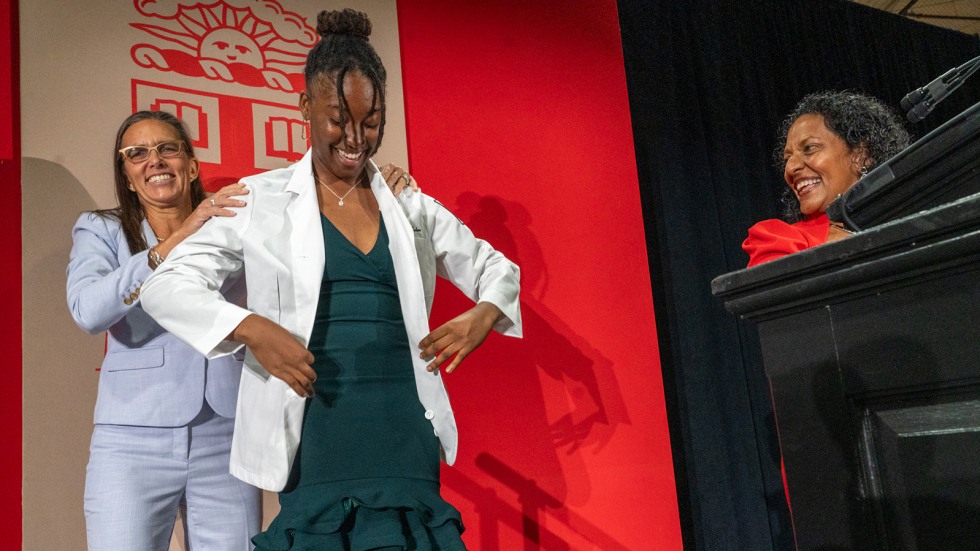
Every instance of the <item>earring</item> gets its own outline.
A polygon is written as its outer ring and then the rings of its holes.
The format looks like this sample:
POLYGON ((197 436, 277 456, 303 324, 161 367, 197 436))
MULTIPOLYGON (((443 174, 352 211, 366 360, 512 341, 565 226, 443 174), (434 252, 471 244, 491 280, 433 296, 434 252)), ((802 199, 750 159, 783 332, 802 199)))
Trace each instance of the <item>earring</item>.
POLYGON ((863 165, 860 169, 860 173, 861 177, 863 177, 867 175, 869 171, 868 167, 867 165, 863 165))
POLYGON ((309 123, 307 119, 304 119, 302 136, 302 140, 306 141, 310 139, 310 132, 309 123))

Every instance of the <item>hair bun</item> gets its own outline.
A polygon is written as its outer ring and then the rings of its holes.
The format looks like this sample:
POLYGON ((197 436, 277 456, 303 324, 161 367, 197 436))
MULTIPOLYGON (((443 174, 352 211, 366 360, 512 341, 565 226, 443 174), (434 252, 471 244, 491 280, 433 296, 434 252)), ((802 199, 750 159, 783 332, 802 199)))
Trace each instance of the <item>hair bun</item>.
POLYGON ((366 14, 362 12, 348 8, 341 11, 323 11, 319 13, 317 20, 317 33, 322 36, 327 36, 328 34, 341 35, 350 35, 361 38, 366 40, 370 36, 372 29, 370 20, 366 14))

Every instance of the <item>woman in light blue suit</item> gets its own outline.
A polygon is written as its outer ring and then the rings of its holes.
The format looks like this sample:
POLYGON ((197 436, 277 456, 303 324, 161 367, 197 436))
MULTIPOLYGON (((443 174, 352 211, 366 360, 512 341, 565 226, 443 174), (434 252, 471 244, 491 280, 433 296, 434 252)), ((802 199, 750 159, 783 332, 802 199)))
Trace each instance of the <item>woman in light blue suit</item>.
MULTIPOLYGON (((261 528, 260 490, 229 475, 228 467, 238 388, 243 364, 238 356, 208 359, 162 328, 141 308, 140 286, 172 248, 202 227, 212 216, 235 216, 227 207, 241 207, 246 203, 230 196, 248 193, 240 184, 231 185, 206 199, 189 135, 179 120, 168 113, 143 111, 128 117, 119 129, 115 145, 115 183, 118 207, 81 214, 73 230, 73 244, 67 274, 68 304, 78 326, 93 334, 107 332, 107 349, 101 370, 85 489, 85 510, 89 550, 151 551, 168 549, 178 509, 183 510, 187 549, 209 551, 251 549, 249 538, 261 528)), ((223 291, 227 300, 243 304, 244 285, 229 283, 223 291)))

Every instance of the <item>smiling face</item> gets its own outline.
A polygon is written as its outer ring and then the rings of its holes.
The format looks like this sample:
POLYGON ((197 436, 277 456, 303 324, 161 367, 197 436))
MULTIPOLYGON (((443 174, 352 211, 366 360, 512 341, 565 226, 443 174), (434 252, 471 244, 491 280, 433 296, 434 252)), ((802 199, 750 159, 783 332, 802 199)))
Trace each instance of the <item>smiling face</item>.
POLYGON ((310 120, 310 136, 314 165, 320 178, 340 179, 352 184, 362 174, 368 161, 377 150, 383 117, 381 102, 369 78, 357 70, 346 74, 343 84, 344 103, 338 96, 334 79, 323 77, 316 79, 311 89, 300 94, 300 107, 303 118, 310 120))
POLYGON ((822 114, 806 114, 799 117, 789 129, 784 151, 784 179, 799 200, 801 212, 808 217, 822 214, 839 194, 846 192, 860 177, 861 157, 860 151, 853 150, 837 135, 826 127, 822 114))
MULTIPOLYGON (((188 156, 185 148, 177 157, 163 158, 155 151, 150 151, 148 159, 141 163, 135 163, 122 159, 122 167, 131 191, 135 192, 145 208, 189 208, 191 204, 191 183, 199 174, 199 165, 197 159, 188 156)), ((161 120, 147 119, 135 123, 126 130, 121 139, 121 147, 140 146, 152 147, 163 142, 182 141, 179 133, 169 124, 161 120)))

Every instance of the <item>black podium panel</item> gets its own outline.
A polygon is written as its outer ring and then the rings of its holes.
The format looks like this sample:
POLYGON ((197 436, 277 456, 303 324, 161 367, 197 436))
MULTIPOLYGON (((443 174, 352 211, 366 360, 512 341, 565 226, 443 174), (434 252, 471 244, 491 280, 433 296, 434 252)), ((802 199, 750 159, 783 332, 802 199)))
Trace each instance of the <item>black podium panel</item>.
POLYGON ((980 549, 980 258, 980 194, 909 217, 887 223, 845 239, 752 268, 720 276, 712 284, 714 294, 724 299, 729 310, 757 324, 766 372, 770 376, 798 548, 805 550, 856 549, 980 549))

